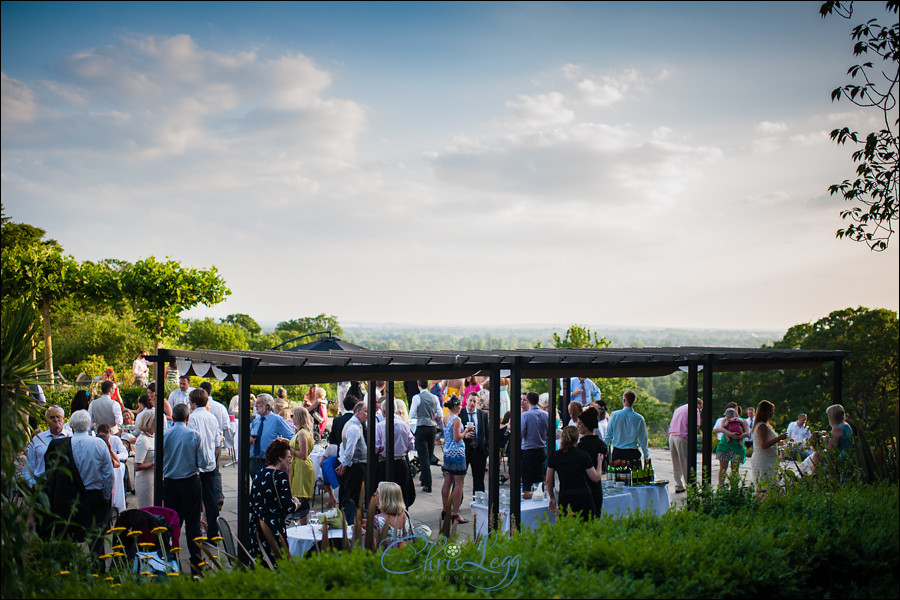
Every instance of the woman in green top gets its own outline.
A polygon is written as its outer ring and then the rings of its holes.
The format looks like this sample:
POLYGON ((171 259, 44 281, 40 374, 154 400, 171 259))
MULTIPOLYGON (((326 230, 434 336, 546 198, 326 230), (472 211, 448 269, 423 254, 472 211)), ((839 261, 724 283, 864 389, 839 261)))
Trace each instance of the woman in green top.
POLYGON ((828 449, 832 450, 836 449, 840 451, 849 450, 852 446, 852 429, 845 421, 845 412, 843 406, 839 404, 835 404, 828 407, 826 411, 832 429, 828 449))

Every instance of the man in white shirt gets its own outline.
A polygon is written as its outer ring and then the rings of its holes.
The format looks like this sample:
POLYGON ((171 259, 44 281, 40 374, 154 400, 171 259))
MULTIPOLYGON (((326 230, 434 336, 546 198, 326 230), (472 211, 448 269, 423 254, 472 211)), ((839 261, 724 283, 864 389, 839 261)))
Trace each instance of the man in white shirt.
POLYGON ((172 392, 168 398, 171 409, 180 404, 190 405, 190 393, 194 388, 190 388, 190 378, 185 375, 179 376, 179 387, 172 392))
POLYGON ((366 477, 367 461, 367 445, 364 434, 363 427, 367 420, 368 414, 366 402, 359 402, 354 408, 353 415, 343 428, 342 439, 339 449, 339 465, 335 470, 340 479, 339 500, 342 510, 346 507, 351 500, 355 503, 359 501, 359 495, 366 477))
POLYGON ((145 358, 149 355, 145 350, 141 350, 137 359, 133 363, 132 369, 135 380, 135 384, 146 388, 149 384, 149 363, 145 358))
POLYGON ((102 395, 90 403, 88 408, 88 412, 92 420, 93 425, 108 424, 111 429, 111 433, 117 434, 123 423, 123 419, 121 405, 117 402, 111 399, 110 395, 115 384, 108 380, 101 383, 101 391, 102 395))
POLYGON ((218 461, 219 454, 224 446, 224 437, 230 426, 230 416, 227 408, 222 404, 213 399, 211 394, 212 388, 211 384, 207 381, 203 381, 199 387, 208 393, 208 402, 207 407, 210 413, 217 419, 222 437, 217 451, 216 458, 218 461))
POLYGON ((199 387, 190 392, 190 405, 192 409, 187 426, 199 434, 201 442, 201 450, 205 464, 200 465, 200 474, 201 496, 207 524, 207 538, 219 536, 217 520, 220 510, 219 500, 225 500, 222 491, 221 475, 218 469, 217 457, 221 441, 221 432, 218 419, 210 413, 207 407, 209 399, 206 391, 199 387))
POLYGON ((807 416, 805 413, 800 413, 796 422, 793 422, 788 425, 787 432, 789 438, 794 441, 799 442, 804 442, 810 438, 811 434, 809 428, 806 424, 807 416))
POLYGON ((45 419, 48 425, 48 429, 37 434, 27 448, 27 462, 22 474, 29 486, 33 487, 37 480, 43 477, 45 470, 44 456, 51 441, 57 439, 71 436, 71 431, 66 429, 64 425, 64 412, 59 406, 50 406, 45 413, 45 419))

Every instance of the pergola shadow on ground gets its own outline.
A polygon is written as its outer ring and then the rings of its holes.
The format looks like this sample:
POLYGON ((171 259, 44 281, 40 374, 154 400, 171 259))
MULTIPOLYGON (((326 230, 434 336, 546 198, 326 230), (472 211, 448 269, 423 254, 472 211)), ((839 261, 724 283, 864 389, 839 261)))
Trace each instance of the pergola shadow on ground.
MULTIPOLYGON (((680 369, 687 371, 689 414, 696 410, 699 375, 702 371, 703 398, 712 398, 714 372, 813 368, 833 362, 833 402, 842 402, 842 361, 848 352, 833 350, 751 349, 695 347, 626 349, 579 349, 573 348, 481 351, 316 351, 312 350, 264 351, 159 350, 150 360, 162 364, 176 362, 182 374, 235 380, 239 383, 238 530, 239 539, 246 546, 249 540, 250 428, 251 418, 249 401, 251 385, 292 385, 346 381, 367 381, 370 389, 375 389, 375 381, 387 381, 386 431, 387 479, 392 478, 393 454, 394 382, 421 379, 459 379, 476 373, 490 377, 490 399, 500 398, 500 377, 510 377, 511 421, 518 424, 521 414, 520 397, 522 379, 550 379, 549 431, 556 430, 557 398, 561 390, 563 411, 570 400, 569 377, 580 376, 593 378, 666 376, 680 369), (562 390, 558 389, 557 379, 562 377, 562 390)), ((490 418, 488 496, 490 523, 498 523, 499 500, 500 402, 489 402, 490 418)), ((712 470, 712 402, 705 402, 701 413, 703 474, 708 478, 712 470)), ((521 431, 513 426, 511 433, 510 477, 515 486, 521 477, 521 431)), ((369 427, 366 489, 369 494, 376 486, 375 427, 369 427)), ((163 436, 155 436, 155 504, 162 504, 163 436)), ((520 523, 520 495, 510 494, 511 525, 520 523)), ((688 456, 696 456, 696 424, 689 418, 688 456)), ((157 369, 157 390, 164 390, 164 369, 157 369)), ((368 394, 368 414, 375 415, 375 394, 368 394)), ((163 411, 157 411, 157 431, 164 431, 163 411)), ((548 453, 556 449, 554 436, 548 436, 548 453)))

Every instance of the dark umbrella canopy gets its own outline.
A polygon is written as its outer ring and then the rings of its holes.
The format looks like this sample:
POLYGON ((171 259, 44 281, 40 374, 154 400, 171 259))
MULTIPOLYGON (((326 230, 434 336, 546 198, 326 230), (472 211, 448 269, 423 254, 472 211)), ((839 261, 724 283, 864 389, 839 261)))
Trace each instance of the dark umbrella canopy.
POLYGON ((347 342, 333 336, 327 336, 311 342, 289 349, 289 351, 309 350, 318 351, 322 351, 337 350, 341 351, 362 350, 366 350, 366 348, 347 342))

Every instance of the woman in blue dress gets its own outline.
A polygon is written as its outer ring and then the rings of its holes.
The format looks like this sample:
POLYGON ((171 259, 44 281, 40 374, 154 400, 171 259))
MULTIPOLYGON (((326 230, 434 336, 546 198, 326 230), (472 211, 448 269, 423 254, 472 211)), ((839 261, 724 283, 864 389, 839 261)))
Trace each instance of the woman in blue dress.
POLYGON ((461 411, 461 403, 458 397, 454 395, 443 405, 449 410, 443 418, 443 461, 442 470, 444 474, 444 482, 442 488, 442 497, 445 513, 448 508, 452 519, 461 524, 469 522, 459 516, 467 467, 466 460, 464 436, 459 415, 461 411))

